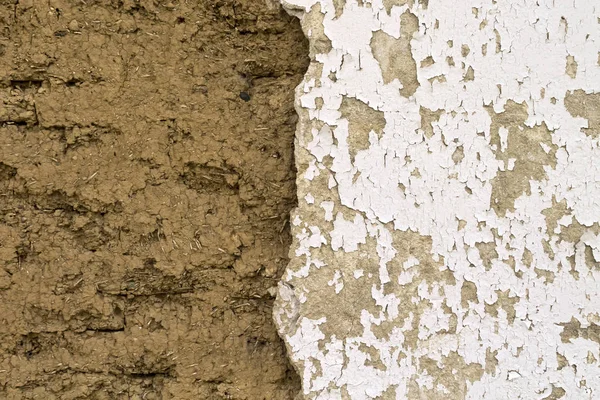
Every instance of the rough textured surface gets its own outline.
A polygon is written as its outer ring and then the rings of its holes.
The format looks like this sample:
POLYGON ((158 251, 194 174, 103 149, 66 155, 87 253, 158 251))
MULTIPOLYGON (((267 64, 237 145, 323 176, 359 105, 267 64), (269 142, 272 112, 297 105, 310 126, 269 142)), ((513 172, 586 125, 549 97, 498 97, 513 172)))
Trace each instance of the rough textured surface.
POLYGON ((268 292, 283 272, 290 243, 288 215, 295 201, 292 143, 295 124, 293 90, 306 72, 308 47, 297 20, 284 13, 279 4, 250 0, 195 1, 105 0, 0 0, 0 399, 292 399, 299 387, 271 319, 273 298, 268 292))
POLYGON ((300 120, 297 132, 298 208, 292 216, 292 259, 280 287, 274 315, 291 357, 302 378, 305 399, 594 399, 600 397, 600 155, 598 114, 600 86, 600 8, 591 1, 399 0, 282 0, 289 11, 300 18, 310 44, 312 62, 296 97, 300 120))

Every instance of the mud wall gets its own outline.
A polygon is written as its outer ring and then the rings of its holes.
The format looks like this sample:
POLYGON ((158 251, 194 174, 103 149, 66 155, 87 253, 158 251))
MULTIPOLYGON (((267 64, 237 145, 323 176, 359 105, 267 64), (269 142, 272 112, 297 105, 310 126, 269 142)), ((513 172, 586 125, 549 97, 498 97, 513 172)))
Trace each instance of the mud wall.
POLYGON ((292 92, 306 71, 308 47, 298 22, 273 2, 246 0, 164 1, 142 0, 0 0, 0 399, 147 399, 292 399, 300 386, 272 322, 272 292, 285 268, 290 242, 288 212, 296 204, 292 147, 296 119, 292 92))
POLYGON ((295 96, 298 111, 297 152, 299 206, 292 217, 292 259, 280 287, 274 316, 301 379, 306 399, 589 399, 598 397, 600 348, 600 119, 600 9, 591 1, 399 0, 282 0, 289 11, 299 17, 310 43, 311 65, 295 96))

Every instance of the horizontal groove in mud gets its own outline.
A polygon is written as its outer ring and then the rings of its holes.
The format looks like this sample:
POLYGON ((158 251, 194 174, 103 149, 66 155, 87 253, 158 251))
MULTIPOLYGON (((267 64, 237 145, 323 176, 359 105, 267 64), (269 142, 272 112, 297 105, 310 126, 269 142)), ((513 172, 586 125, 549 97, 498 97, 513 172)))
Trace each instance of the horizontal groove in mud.
POLYGON ((293 91, 306 72, 308 47, 297 20, 288 16, 277 4, 244 0, 205 0, 197 2, 101 2, 41 4, 24 1, 0 5, 0 20, 7 29, 0 32, 0 306, 0 398, 14 399, 37 395, 47 398, 176 399, 293 399, 300 387, 299 379, 289 364, 271 318, 273 298, 268 290, 276 285, 287 263, 290 242, 289 213, 296 203, 293 143, 296 119, 293 91))

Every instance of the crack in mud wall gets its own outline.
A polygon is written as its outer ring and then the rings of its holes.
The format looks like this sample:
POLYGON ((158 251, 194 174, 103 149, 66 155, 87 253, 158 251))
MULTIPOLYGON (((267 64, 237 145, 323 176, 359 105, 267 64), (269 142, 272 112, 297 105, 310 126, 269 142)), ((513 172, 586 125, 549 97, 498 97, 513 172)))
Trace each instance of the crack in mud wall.
POLYGON ((522 399, 597 398, 600 392, 600 321, 600 126, 598 122, 600 82, 600 9, 590 1, 576 0, 572 2, 471 0, 460 2, 436 0, 281 0, 289 12, 299 17, 310 44, 311 65, 295 96, 299 116, 296 155, 299 206, 291 216, 293 240, 290 263, 280 285, 274 316, 291 358, 302 379, 303 399, 522 399))

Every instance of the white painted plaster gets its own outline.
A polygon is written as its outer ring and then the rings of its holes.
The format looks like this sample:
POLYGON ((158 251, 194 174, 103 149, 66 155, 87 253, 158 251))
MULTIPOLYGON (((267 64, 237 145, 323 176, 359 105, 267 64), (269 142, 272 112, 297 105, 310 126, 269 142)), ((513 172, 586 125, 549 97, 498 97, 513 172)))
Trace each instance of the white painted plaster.
POLYGON ((566 93, 580 90, 589 95, 600 92, 600 6, 596 1, 496 0, 281 0, 288 11, 299 17, 315 50, 311 66, 296 95, 300 118, 297 135, 298 197, 305 200, 294 213, 292 259, 280 287, 274 318, 302 379, 304 399, 600 399, 600 135, 583 131, 591 126, 587 117, 571 115, 565 104, 566 93), (373 111, 368 117, 343 111, 343 98, 356 99, 373 111), (409 40, 410 54, 400 51, 410 15, 419 21, 409 40), (385 126, 379 134, 373 115, 383 115, 385 126), (424 109, 439 113, 437 118, 423 119, 424 109), (413 77, 408 76, 411 61, 417 68, 413 77), (417 88, 406 98, 406 88, 414 84, 417 88), (386 70, 380 57, 397 70, 386 70), (503 118, 515 109, 514 119, 503 118))

